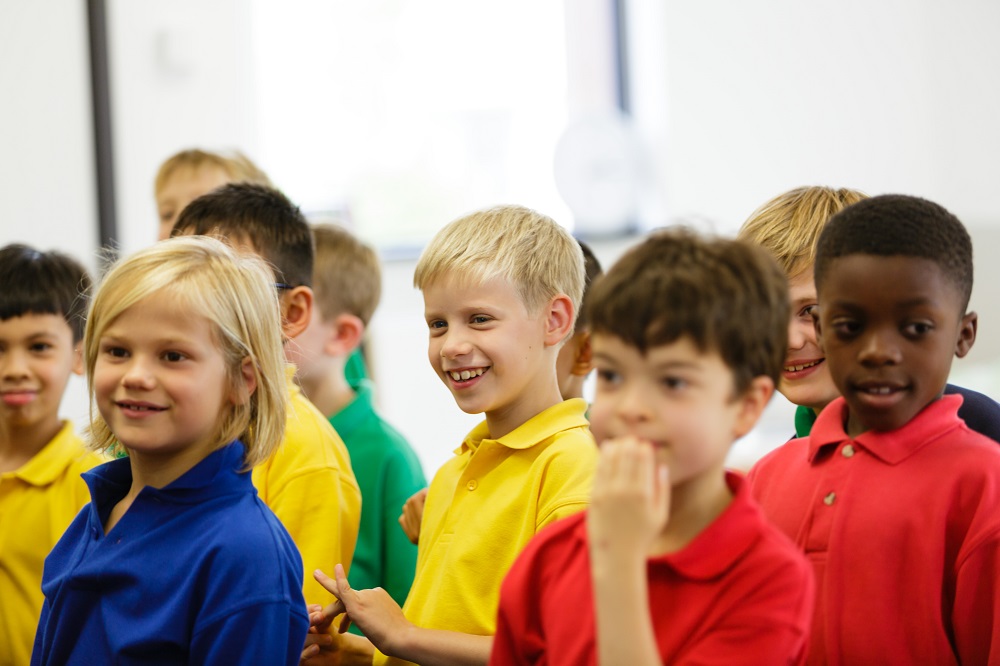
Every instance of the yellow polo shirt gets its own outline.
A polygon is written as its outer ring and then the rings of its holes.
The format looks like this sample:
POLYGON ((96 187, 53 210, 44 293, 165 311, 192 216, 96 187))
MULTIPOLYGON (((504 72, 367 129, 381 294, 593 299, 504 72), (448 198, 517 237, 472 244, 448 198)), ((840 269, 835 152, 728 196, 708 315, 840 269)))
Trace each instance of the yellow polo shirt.
POLYGON ((346 446, 328 421, 301 392, 293 380, 295 368, 289 364, 286 372, 290 398, 285 435, 281 445, 269 459, 252 470, 252 480, 260 497, 278 517, 299 549, 304 565, 303 591, 306 603, 328 605, 335 597, 313 579, 313 571, 318 568, 332 576, 335 564, 340 563, 349 569, 358 535, 361 512, 361 494, 352 469, 346 446))
MULTIPOLYGON (((498 440, 487 439, 488 429, 485 421, 472 430, 450 460, 437 472, 430 486, 422 521, 415 579, 403 609, 407 618, 417 626, 480 635, 494 635, 501 582, 516 557, 536 532, 551 522, 587 508, 598 452, 585 415, 587 404, 583 399, 570 399, 545 410, 498 440)), ((376 653, 374 664, 407 664, 376 653)))
POLYGON ((80 475, 106 460, 96 453, 87 450, 70 422, 66 421, 56 436, 20 469, 0 474, 0 666, 28 664, 43 601, 41 582, 45 558, 82 507, 90 501, 89 490, 80 475))

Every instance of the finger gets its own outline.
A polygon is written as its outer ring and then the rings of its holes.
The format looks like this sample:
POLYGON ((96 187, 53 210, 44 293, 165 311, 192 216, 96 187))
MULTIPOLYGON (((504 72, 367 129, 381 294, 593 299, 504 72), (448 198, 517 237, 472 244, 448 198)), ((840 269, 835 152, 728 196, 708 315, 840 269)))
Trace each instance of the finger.
POLYGON ((320 569, 316 569, 313 574, 316 581, 320 583, 326 590, 336 595, 337 593, 337 584, 335 580, 327 575, 320 569))
POLYGON ((320 648, 316 645, 310 645, 304 648, 300 656, 300 661, 305 661, 319 654, 320 648))
POLYGON ((336 589, 336 593, 342 600, 350 592, 352 591, 343 566, 339 563, 335 565, 336 589))
POLYGON ((342 634, 347 632, 351 624, 351 619, 348 614, 344 614, 339 625, 338 629, 338 633, 342 634))
POLYGON ((659 462, 656 467, 655 493, 654 494, 657 517, 662 525, 665 525, 669 516, 671 496, 671 490, 669 468, 667 464, 663 462, 659 462))

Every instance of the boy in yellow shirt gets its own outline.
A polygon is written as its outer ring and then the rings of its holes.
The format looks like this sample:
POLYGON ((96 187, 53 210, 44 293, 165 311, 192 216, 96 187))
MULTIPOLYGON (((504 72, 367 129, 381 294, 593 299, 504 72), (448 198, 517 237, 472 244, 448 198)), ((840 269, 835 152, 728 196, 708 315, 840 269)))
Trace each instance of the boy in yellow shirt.
MULTIPOLYGON (((253 469, 252 478, 260 496, 286 528, 301 553, 305 574, 303 592, 307 604, 327 604, 333 597, 310 575, 313 570, 339 563, 351 564, 361 516, 361 496, 345 445, 331 425, 294 383, 295 366, 288 364, 286 380, 291 399, 283 443, 269 459, 253 469)), ((309 324, 313 303, 312 281, 313 245, 310 227, 298 207, 274 188, 248 183, 233 183, 199 197, 184 208, 172 231, 172 235, 211 235, 226 239, 243 251, 254 253, 269 262, 275 271, 275 286, 278 290, 287 355, 287 341, 300 335, 309 324)))
POLYGON ((419 259, 413 282, 423 292, 429 336, 429 361, 465 413, 484 413, 485 421, 472 430, 431 482, 421 525, 416 575, 407 602, 401 610, 382 589, 352 590, 341 566, 334 581, 317 571, 316 577, 341 600, 312 616, 318 632, 326 631, 335 616, 345 611, 367 638, 314 633, 303 655, 306 663, 375 664, 487 664, 495 630, 500 583, 515 557, 538 530, 558 519, 585 509, 598 453, 585 417, 586 403, 580 398, 563 401, 556 378, 558 349, 572 332, 584 285, 583 257, 578 243, 551 219, 523 207, 502 206, 457 219, 438 233, 419 259))
POLYGON ((87 450, 69 422, 60 420, 58 410, 71 373, 82 374, 81 345, 90 279, 83 267, 73 259, 55 252, 40 252, 23 245, 8 245, 0 250, 0 666, 28 664, 43 601, 41 582, 45 558, 90 495, 80 475, 104 460, 87 450))

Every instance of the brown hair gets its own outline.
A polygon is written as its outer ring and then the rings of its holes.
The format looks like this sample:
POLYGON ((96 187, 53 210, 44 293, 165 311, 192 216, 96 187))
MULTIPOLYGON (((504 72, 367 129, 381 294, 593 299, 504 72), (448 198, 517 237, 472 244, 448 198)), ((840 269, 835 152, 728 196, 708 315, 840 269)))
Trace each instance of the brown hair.
POLYGON ((377 255, 372 247, 364 243, 344 228, 331 224, 313 225, 312 230, 315 245, 314 286, 315 299, 324 318, 330 318, 346 312, 356 316, 367 326, 379 302, 381 294, 381 271, 377 255))
POLYGON ((787 331, 790 309, 786 277, 770 255, 760 248, 738 240, 702 237, 690 230, 677 228, 654 232, 644 241, 631 249, 604 275, 595 282, 590 299, 590 325, 593 333, 614 335, 644 353, 648 348, 671 343, 686 336, 703 352, 716 351, 733 373, 736 395, 742 394, 756 376, 767 376, 778 384, 787 345, 787 331))

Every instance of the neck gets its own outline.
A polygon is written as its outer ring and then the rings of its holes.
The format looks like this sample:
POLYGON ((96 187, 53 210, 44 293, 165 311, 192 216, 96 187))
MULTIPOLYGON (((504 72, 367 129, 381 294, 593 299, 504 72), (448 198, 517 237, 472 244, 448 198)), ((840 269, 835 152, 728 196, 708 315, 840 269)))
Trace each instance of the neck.
POLYGON ((564 401, 554 375, 543 385, 533 386, 529 383, 529 389, 519 396, 517 400, 500 410, 485 413, 490 439, 499 439, 517 428, 538 414, 564 401))
POLYGON ((20 468, 41 451, 59 432, 64 426, 56 414, 51 417, 27 427, 19 427, 6 422, 0 422, 0 472, 12 471, 20 468))
POLYGON ((129 494, 136 495, 144 487, 163 488, 179 478, 217 449, 213 442, 192 445, 179 451, 164 453, 151 453, 128 449, 132 475, 132 489, 129 494))
POLYGON ((670 514, 667 526, 654 543, 652 556, 680 551, 685 547, 717 518, 731 503, 733 496, 725 480, 724 471, 722 466, 671 488, 670 514))
POLYGON ((304 378, 300 378, 300 385, 304 394, 320 411, 326 417, 332 417, 353 401, 356 396, 356 391, 346 382, 343 363, 337 366, 328 368, 304 378))

